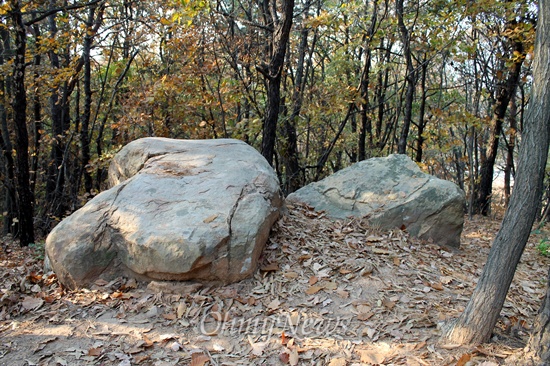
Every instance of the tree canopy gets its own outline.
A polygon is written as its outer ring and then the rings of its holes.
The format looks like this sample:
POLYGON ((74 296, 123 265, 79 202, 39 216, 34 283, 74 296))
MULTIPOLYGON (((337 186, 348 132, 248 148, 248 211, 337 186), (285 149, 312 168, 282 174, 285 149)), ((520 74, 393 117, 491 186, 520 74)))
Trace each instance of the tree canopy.
MULTIPOLYGON (((531 66, 537 11, 534 1, 397 1, 283 0, 241 1, 214 0, 148 1, 11 1, 0 1, 0 138, 4 231, 19 235, 24 245, 34 241, 33 229, 45 235, 61 218, 76 209, 103 188, 109 159, 127 142, 146 135, 180 138, 238 138, 261 150, 276 169, 285 194, 359 160, 395 153, 406 153, 430 173, 454 181, 468 193, 470 213, 490 214, 493 177, 502 171, 508 200, 531 84, 531 66)), ((545 196, 539 211, 542 216, 550 201, 545 196)))

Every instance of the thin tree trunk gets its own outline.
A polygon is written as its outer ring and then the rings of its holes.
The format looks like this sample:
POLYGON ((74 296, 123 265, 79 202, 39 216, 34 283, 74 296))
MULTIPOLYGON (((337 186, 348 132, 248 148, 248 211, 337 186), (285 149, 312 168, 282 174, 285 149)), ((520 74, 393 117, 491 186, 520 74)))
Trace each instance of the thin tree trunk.
MULTIPOLYGON (((272 37, 272 52, 270 61, 266 68, 258 67, 258 70, 267 78, 267 104, 264 122, 263 123, 261 152, 268 162, 272 165, 275 149, 276 133, 280 107, 281 97, 281 88, 282 72, 292 24, 294 4, 294 0, 281 0, 281 18, 275 22, 276 24, 272 37)), ((275 21, 277 16, 274 10, 271 18, 275 21)))
POLYGON ((26 47, 26 32, 21 13, 21 5, 19 1, 13 1, 11 11, 15 29, 15 56, 13 72, 14 98, 13 97, 12 107, 14 114, 14 119, 17 155, 16 188, 18 201, 19 237, 21 246, 25 246, 34 242, 33 207, 34 202, 30 186, 29 162, 27 120, 27 115, 26 110, 27 104, 27 100, 25 84, 25 75, 26 63, 25 59, 26 47))
MULTIPOLYGON (((8 123, 6 107, 11 96, 9 75, 5 80, 4 76, 0 76, 0 146, 4 160, 4 211, 8 214, 3 217, 3 233, 6 234, 10 233, 15 234, 18 230, 18 223, 14 219, 18 217, 17 200, 15 186, 15 164, 13 156, 13 147, 10 138, 10 133, 8 127, 8 123)), ((0 31, 1 38, 0 65, 5 64, 4 54, 8 54, 10 50, 10 41, 8 32, 4 27, 0 31)))
POLYGON ((376 28, 378 11, 378 0, 374 0, 370 25, 365 38, 364 50, 365 52, 365 61, 361 76, 360 88, 361 94, 360 121, 361 121, 358 145, 358 162, 367 159, 367 138, 369 148, 372 148, 373 143, 372 122, 371 116, 368 114, 369 106, 369 92, 370 74, 372 58, 371 42, 376 28))
POLYGON ((514 152, 516 143, 517 125, 517 109, 515 93, 510 103, 510 135, 506 145, 507 145, 507 149, 506 164, 504 170, 504 186, 505 204, 507 208, 510 199, 511 191, 511 179, 513 175, 514 165, 514 152))
MULTIPOLYGON (((40 152, 40 145, 42 133, 42 104, 39 90, 35 90, 33 98, 33 117, 34 121, 33 138, 33 146, 32 148, 33 152, 31 160, 31 168, 30 177, 31 191, 34 196, 35 192, 36 182, 38 174, 38 167, 40 152)), ((39 24, 32 25, 35 38, 35 43, 39 44, 41 37, 39 24)), ((41 55, 37 53, 34 57, 34 61, 33 64, 35 68, 39 67, 42 59, 41 55)), ((37 84, 40 76, 39 72, 35 69, 34 75, 34 79, 37 84)))
POLYGON ((428 55, 424 54, 423 62, 421 68, 421 79, 420 83, 421 93, 421 97, 419 114, 418 125, 417 124, 418 134, 416 144, 416 152, 415 161, 421 164, 423 156, 423 150, 425 139, 423 135, 426 126, 425 113, 427 94, 426 81, 428 65, 427 56, 428 55))
POLYGON ((510 101, 517 88, 521 73, 521 68, 525 57, 522 43, 519 41, 514 42, 514 54, 522 55, 516 58, 508 74, 508 78, 504 84, 498 86, 494 111, 491 123, 491 130, 486 157, 482 162, 480 173, 480 181, 479 190, 476 203, 476 212, 486 216, 490 214, 490 209, 492 190, 492 186, 494 171, 494 166, 498 152, 500 135, 502 132, 503 121, 510 101))
MULTIPOLYGON (((298 48, 298 61, 296 67, 296 74, 294 82, 294 87, 292 95, 292 110, 290 116, 284 120, 284 130, 285 134, 282 158, 285 164, 286 178, 286 186, 285 193, 288 194, 293 192, 301 187, 303 183, 302 171, 299 162, 296 126, 296 122, 300 115, 303 101, 303 96, 306 79, 304 75, 305 62, 308 44, 309 27, 303 26, 300 32, 300 42, 298 48)), ((304 15, 304 22, 307 22, 309 15, 309 11, 311 4, 311 0, 306 0, 303 11, 304 15)))
POLYGON ((403 55, 405 59, 407 73, 405 78, 406 88, 403 125, 398 142, 398 154, 406 154, 408 136, 412 119, 412 110, 414 98, 415 86, 417 78, 415 69, 413 64, 410 43, 410 34, 404 23, 403 14, 404 16, 403 4, 403 0, 396 0, 396 12, 398 20, 398 26, 403 46, 403 55))
POLYGON ((546 108, 550 103, 550 30, 548 20, 550 16, 547 0, 542 0, 534 55, 533 80, 531 100, 525 123, 519 155, 516 183, 500 229, 494 241, 482 273, 470 300, 461 316, 447 327, 443 336, 452 343, 467 344, 485 342, 489 340, 503 305, 517 266, 531 231, 541 196, 550 139, 550 109, 546 108))
POLYGON ((81 129, 80 133, 81 151, 81 168, 84 178, 84 184, 85 192, 90 193, 93 187, 93 182, 92 177, 87 167, 91 158, 90 149, 90 131, 89 131, 91 115, 92 96, 91 83, 91 50, 94 38, 102 19, 103 7, 100 7, 96 17, 97 6, 93 5, 88 10, 88 18, 86 22, 87 31, 84 40, 82 56, 84 67, 84 74, 83 78, 84 88, 84 109, 81 118, 81 129))

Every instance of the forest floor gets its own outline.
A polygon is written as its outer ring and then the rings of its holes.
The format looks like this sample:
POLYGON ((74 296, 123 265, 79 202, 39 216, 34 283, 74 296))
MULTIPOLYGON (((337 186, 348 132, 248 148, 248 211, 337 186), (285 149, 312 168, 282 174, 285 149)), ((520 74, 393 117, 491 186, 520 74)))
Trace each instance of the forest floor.
POLYGON ((521 364, 523 348, 543 296, 550 259, 543 257, 536 248, 540 239, 549 234, 545 227, 532 235, 516 274, 491 342, 477 347, 466 347, 439 343, 440 328, 444 321, 459 316, 474 288, 500 220, 476 217, 466 221, 460 251, 446 251, 433 244, 411 238, 403 231, 379 231, 360 221, 334 222, 307 208, 290 206, 288 213, 275 227, 263 257, 261 268, 253 278, 224 287, 203 287, 199 284, 154 282, 148 285, 121 278, 108 283, 100 280, 89 290, 67 291, 60 286, 53 273, 42 273, 43 247, 21 248, 13 241, 4 239, 0 257, 0 365, 292 365, 476 365, 521 364))

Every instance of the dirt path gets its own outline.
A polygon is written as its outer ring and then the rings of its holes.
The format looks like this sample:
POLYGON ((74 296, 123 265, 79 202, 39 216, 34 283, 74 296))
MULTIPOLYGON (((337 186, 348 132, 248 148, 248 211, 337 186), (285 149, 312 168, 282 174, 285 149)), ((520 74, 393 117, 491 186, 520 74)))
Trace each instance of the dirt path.
POLYGON ((42 274, 39 249, 19 249, 13 242, 6 240, 0 258, 0 365, 284 365, 489 365, 503 364, 512 355, 517 361, 542 298, 549 260, 541 256, 536 249, 540 236, 532 236, 516 276, 491 343, 473 349, 437 343, 442 322, 461 313, 473 289, 499 222, 477 218, 465 225, 462 248, 459 252, 447 252, 432 244, 412 239, 401 231, 379 232, 360 222, 333 222, 304 207, 290 207, 288 215, 279 222, 264 254, 262 269, 251 279, 220 288, 203 287, 197 284, 152 283, 148 286, 121 278, 109 283, 99 280, 91 290, 64 292, 52 274, 42 274))

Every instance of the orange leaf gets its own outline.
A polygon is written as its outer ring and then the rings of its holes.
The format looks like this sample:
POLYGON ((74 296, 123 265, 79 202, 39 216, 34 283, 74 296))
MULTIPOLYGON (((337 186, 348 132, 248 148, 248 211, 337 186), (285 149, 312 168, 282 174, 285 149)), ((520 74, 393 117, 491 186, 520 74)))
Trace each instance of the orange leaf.
POLYGON ((123 296, 123 293, 119 291, 115 291, 117 292, 113 292, 110 296, 112 300, 113 299, 119 298, 123 296))
POLYGON ((318 282, 318 278, 315 276, 311 276, 313 277, 310 277, 309 281, 309 285, 313 285, 317 283, 318 282))
POLYGON ((457 360, 456 366, 463 366, 471 360, 471 354, 463 354, 458 361, 457 360))
POLYGON ((143 346, 147 348, 152 347, 154 344, 154 342, 147 337, 148 336, 142 335, 143 341, 145 342, 143 346))

